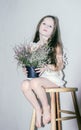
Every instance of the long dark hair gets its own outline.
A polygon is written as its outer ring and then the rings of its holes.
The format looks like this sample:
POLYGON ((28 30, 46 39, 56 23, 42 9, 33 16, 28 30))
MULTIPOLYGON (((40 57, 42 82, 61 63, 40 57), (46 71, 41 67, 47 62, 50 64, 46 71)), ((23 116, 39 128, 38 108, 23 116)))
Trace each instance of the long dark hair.
POLYGON ((48 46, 50 49, 49 48, 48 58, 50 58, 51 62, 51 64, 55 64, 53 65, 57 66, 56 51, 57 46, 61 47, 61 49, 63 49, 62 45, 58 40, 58 25, 57 18, 56 17, 51 15, 46 15, 48 16, 44 16, 39 22, 37 26, 36 32, 34 37, 33 42, 37 42, 36 43, 40 40, 39 33, 39 29, 42 22, 45 18, 52 18, 54 22, 54 28, 51 36, 48 40, 48 46))

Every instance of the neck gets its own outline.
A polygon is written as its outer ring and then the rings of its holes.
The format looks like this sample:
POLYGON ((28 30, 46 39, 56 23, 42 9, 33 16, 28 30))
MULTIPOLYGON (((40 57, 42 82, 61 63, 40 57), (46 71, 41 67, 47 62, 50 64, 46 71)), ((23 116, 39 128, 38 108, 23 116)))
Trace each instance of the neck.
POLYGON ((40 35, 40 38, 39 43, 42 45, 46 43, 47 45, 48 41, 48 37, 46 37, 42 35, 40 35))

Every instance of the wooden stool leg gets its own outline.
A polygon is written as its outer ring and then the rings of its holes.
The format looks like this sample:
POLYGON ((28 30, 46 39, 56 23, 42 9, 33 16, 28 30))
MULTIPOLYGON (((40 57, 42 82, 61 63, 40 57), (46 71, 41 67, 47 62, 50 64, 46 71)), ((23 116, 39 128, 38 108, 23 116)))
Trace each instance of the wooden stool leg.
POLYGON ((56 130, 56 105, 55 102, 56 104, 55 99, 55 93, 53 92, 52 91, 50 97, 51 95, 51 130, 56 130))
POLYGON ((33 113, 31 121, 30 130, 35 130, 36 129, 35 126, 35 110, 34 108, 33 113))
MULTIPOLYGON (((57 119, 60 118, 61 118, 61 113, 59 112, 60 110, 60 97, 59 92, 56 92, 56 107, 57 119)), ((62 123, 59 119, 57 122, 57 130, 62 130, 62 123)))
POLYGON ((71 92, 73 101, 75 112, 77 117, 77 121, 79 130, 81 130, 81 119, 78 106, 77 101, 76 95, 75 92, 71 92))

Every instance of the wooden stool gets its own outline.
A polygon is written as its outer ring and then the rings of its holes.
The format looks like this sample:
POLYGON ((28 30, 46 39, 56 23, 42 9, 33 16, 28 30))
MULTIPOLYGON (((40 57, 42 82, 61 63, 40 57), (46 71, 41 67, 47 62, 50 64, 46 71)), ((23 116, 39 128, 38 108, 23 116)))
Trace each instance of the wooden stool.
MULTIPOLYGON (((50 93, 51 101, 51 129, 49 130, 62 130, 62 126, 61 124, 63 120, 67 120, 76 118, 77 119, 78 129, 79 130, 81 130, 81 119, 78 107, 76 95, 76 91, 79 89, 75 88, 50 88, 52 89, 48 88, 50 89, 45 89, 46 93, 50 93), (59 97, 61 92, 65 93, 66 92, 70 92, 71 94, 74 107, 75 112, 71 111, 63 110, 60 109, 60 102, 59 97), (63 117, 61 117, 61 113, 72 114, 71 116, 63 117)), ((33 110, 32 120, 31 121, 30 130, 37 130, 37 128, 35 126, 35 110, 33 110)))

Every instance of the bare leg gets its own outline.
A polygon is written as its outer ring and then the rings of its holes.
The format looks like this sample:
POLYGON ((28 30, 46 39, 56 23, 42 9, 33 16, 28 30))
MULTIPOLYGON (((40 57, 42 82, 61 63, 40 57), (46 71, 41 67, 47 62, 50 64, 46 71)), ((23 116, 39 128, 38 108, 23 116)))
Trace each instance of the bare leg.
POLYGON ((48 123, 51 119, 50 111, 50 107, 48 103, 48 102, 44 88, 49 88, 47 87, 51 88, 49 87, 55 88, 53 87, 58 87, 58 86, 47 79, 45 78, 34 78, 36 79, 32 79, 30 82, 31 86, 30 84, 31 87, 34 91, 38 97, 42 104, 43 112, 43 123, 44 125, 48 123))
POLYGON ((41 109, 37 100, 32 90, 30 85, 30 81, 29 80, 25 80, 27 81, 24 81, 21 88, 25 96, 33 106, 35 108, 36 112, 36 125, 39 129, 41 126, 41 109))

